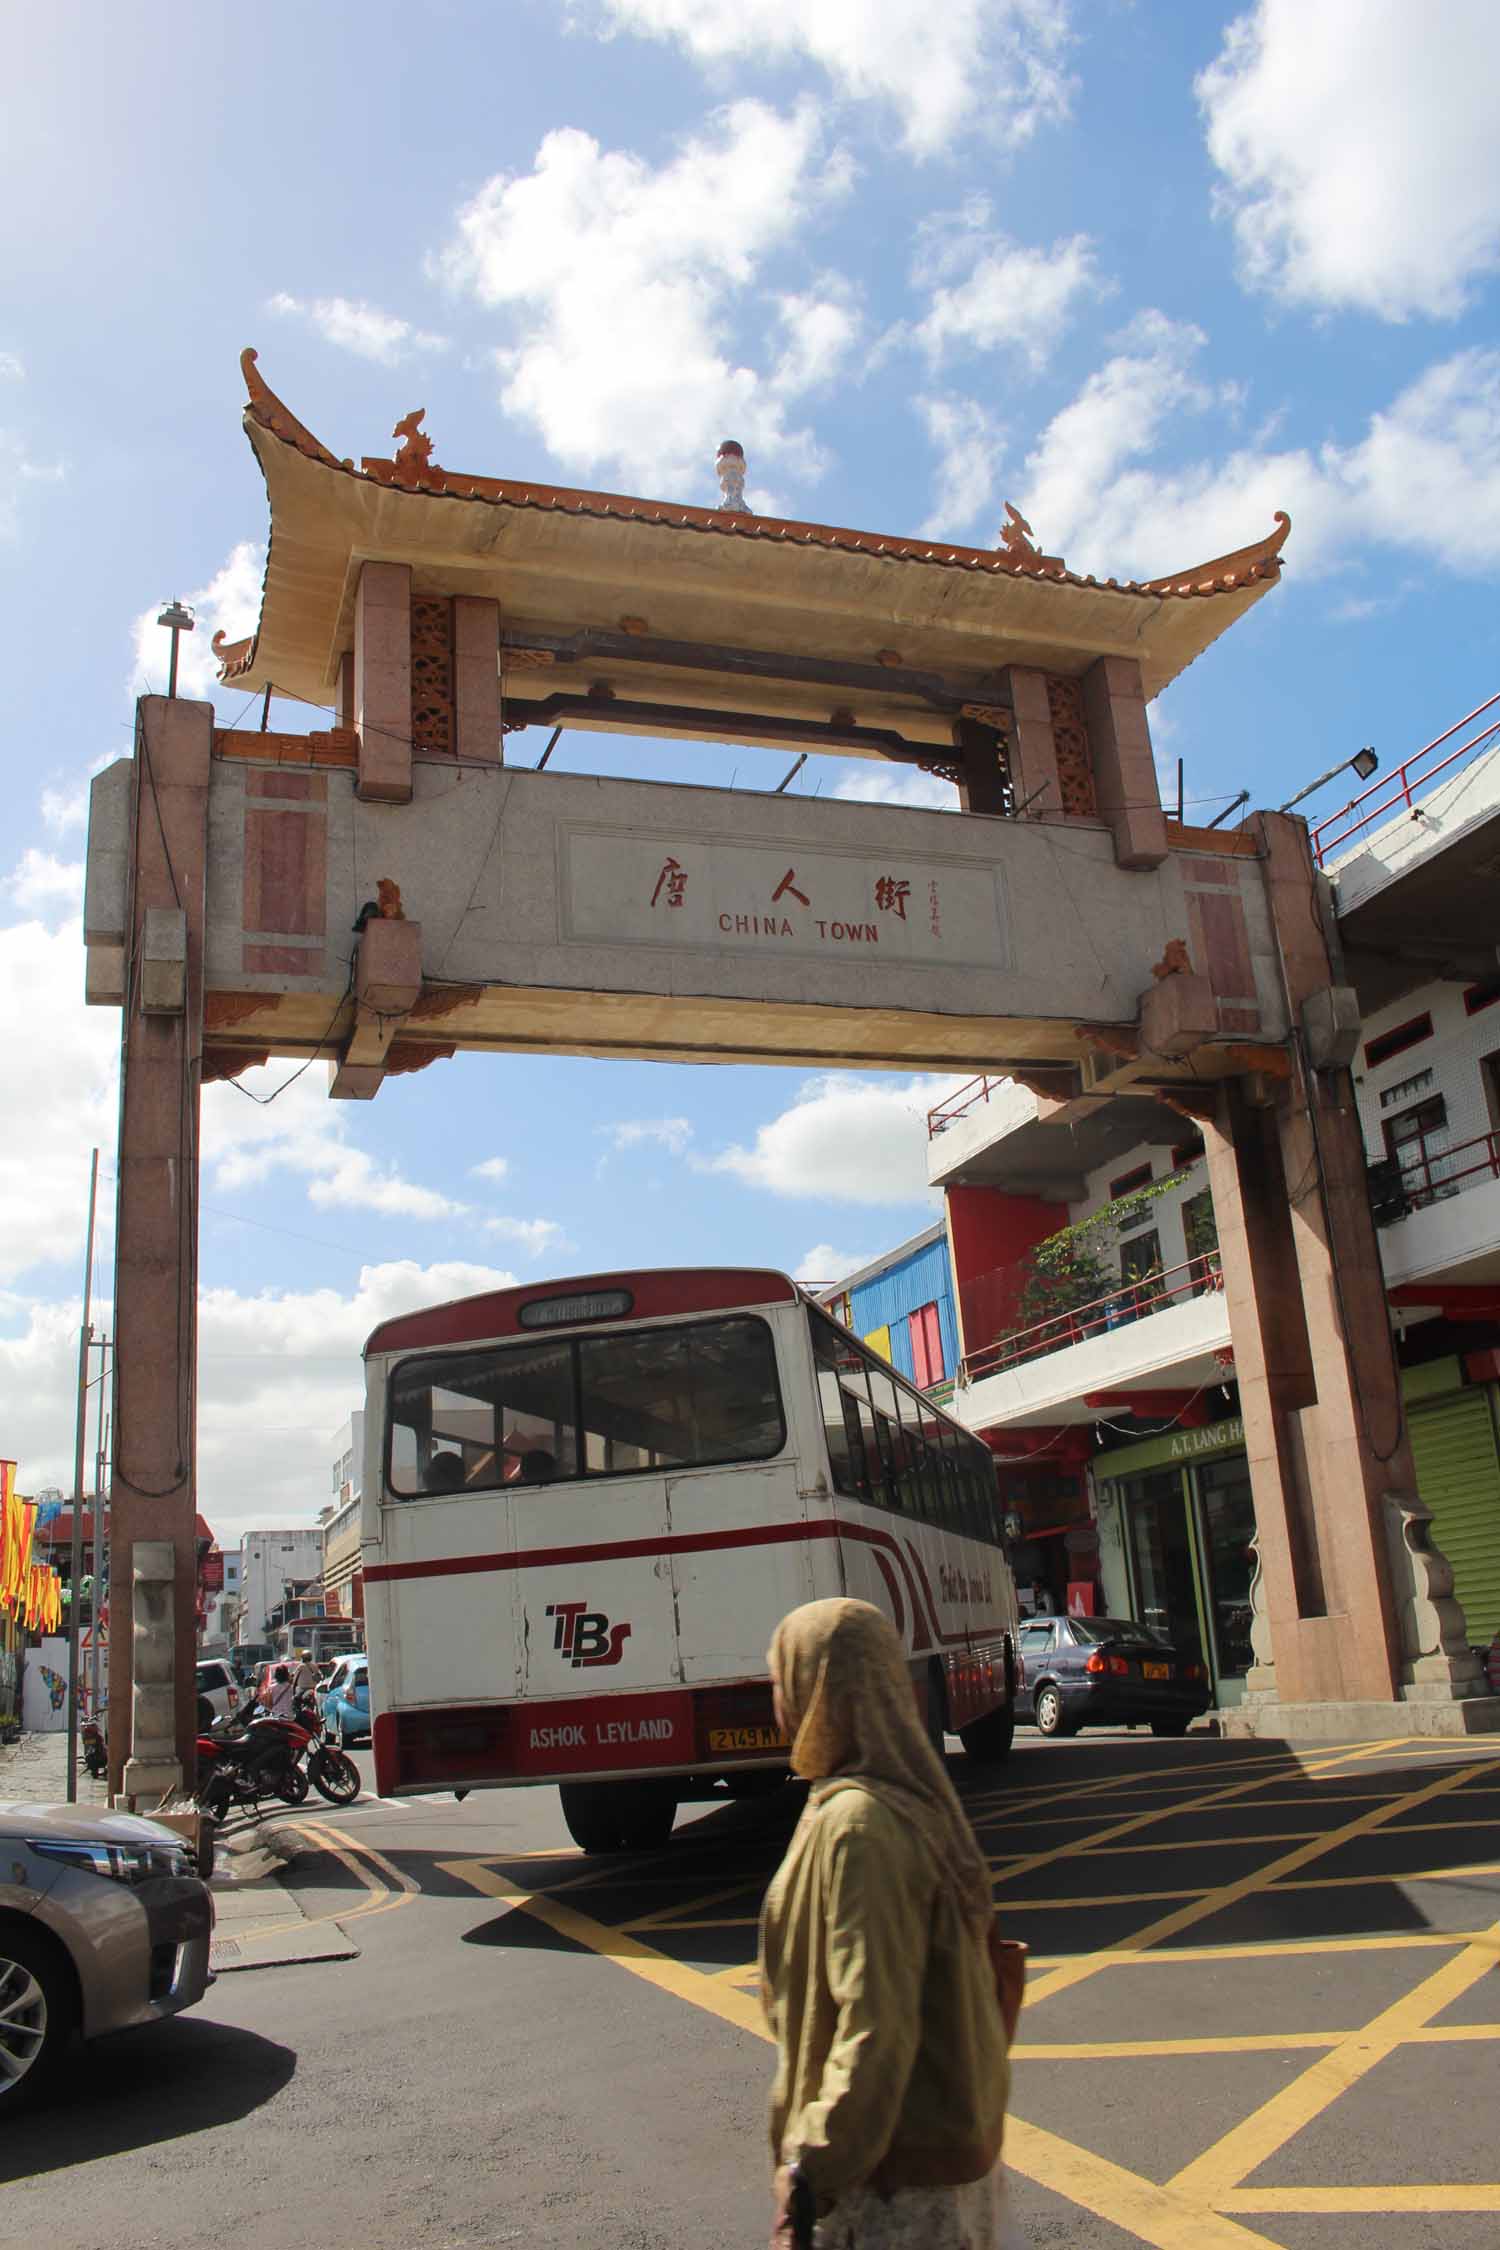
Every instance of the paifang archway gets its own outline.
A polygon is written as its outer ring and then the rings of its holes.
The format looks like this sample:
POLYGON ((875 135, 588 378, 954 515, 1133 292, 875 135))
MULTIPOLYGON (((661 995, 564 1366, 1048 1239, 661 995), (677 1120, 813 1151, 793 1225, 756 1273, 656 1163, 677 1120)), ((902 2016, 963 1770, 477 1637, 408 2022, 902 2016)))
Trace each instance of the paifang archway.
POLYGON ((725 504, 713 510, 445 472, 412 413, 392 457, 338 460, 271 393, 247 351, 245 428, 267 483, 272 535, 257 633, 218 652, 223 680, 324 706, 335 723, 308 736, 223 730, 206 704, 143 698, 134 751, 93 783, 85 921, 89 1000, 123 1008, 111 1557, 117 1616, 131 1587, 138 1629, 111 1636, 115 1784, 143 1801, 190 1761, 198 1098, 201 1085, 273 1056, 328 1055, 333 1097, 372 1099, 384 1079, 470 1050, 1011 1071, 1064 1107, 1139 1085, 1204 1122, 1255 1492, 1264 1593, 1258 1688, 1265 1700, 1451 1704, 1466 1682, 1448 1620, 1420 1599, 1408 1534, 1415 1489, 1405 1446, 1327 939, 1302 823, 1266 814, 1235 835, 1178 826, 1162 813, 1146 704, 1278 580, 1286 516, 1262 543, 1151 584, 1093 581, 1040 552, 1014 510, 996 550, 969 549, 756 516, 745 510, 737 446, 719 456, 725 504), (777 745, 915 764, 951 777, 967 816, 510 768, 503 747, 518 730, 559 727, 777 745), (1289 1209, 1287 1178, 1321 1190, 1289 1209))

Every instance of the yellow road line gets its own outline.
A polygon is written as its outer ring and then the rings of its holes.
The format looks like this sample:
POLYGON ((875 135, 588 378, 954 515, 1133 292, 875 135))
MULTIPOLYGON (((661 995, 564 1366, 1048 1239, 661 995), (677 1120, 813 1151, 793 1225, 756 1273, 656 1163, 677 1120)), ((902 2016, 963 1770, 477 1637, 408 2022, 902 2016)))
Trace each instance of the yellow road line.
MULTIPOLYGON (((1246 1960, 1333 1953, 1437 1948, 1457 1951, 1466 1944, 1486 1942, 1479 1931, 1438 1932, 1422 1931, 1333 1939, 1282 1940, 1235 1944, 1176 1947, 1164 1952, 1127 1952, 1117 1948, 1098 1949, 1101 1956, 1112 1956, 1118 1967, 1165 1969, 1184 1964, 1246 1960)), ((1029 1956, 1032 1972, 1070 1965, 1079 1957, 1073 1954, 1046 1955, 1034 1952, 1029 1956)), ((1494 1946, 1495 1955, 1500 1960, 1500 1945, 1494 1946)))
MULTIPOLYGON (((1005 2154, 1009 2166, 1161 2250, 1268 2250, 1268 2238, 1039 2128, 1013 2116, 1007 2123, 1005 2154)), ((762 2040, 770 2038, 758 2000, 668 1958, 636 1939, 544 1894, 523 1890, 480 1859, 439 1862, 443 1871, 471 1884, 477 1891, 521 1909, 565 1937, 594 1951, 663 1991, 711 2013, 762 2040)))
MULTIPOLYGON (((1330 2049, 1361 2036, 1360 2030, 1312 2031, 1094 2042, 1018 2042, 1011 2050, 1013 2058, 1043 2061, 1101 2061, 1164 2058, 1317 2048, 1330 2049)), ((1483 2024, 1431 2025, 1409 2032, 1402 2045, 1431 2045, 1500 2042, 1500 2023, 1483 2024)))
POLYGON ((1467 1774, 1449 1772, 1420 1790, 1387 1801, 1319 1839, 1299 1846, 1260 1869, 1224 1885, 1144 1926, 1108 1953, 1082 1956, 1077 1962, 1054 1970, 1030 1988, 1033 2005, 1053 1997, 1106 1968, 1122 1956, 1147 1950, 1184 1929, 1209 1918, 1360 1835, 1382 1827, 1408 1805, 1427 1802, 1459 1786, 1467 1774))
MULTIPOLYGON (((661 1929, 718 1926, 714 1920, 697 1918, 698 1909, 739 1897, 757 1886, 758 1879, 751 1878, 683 1902, 680 1909, 670 1905, 641 1916, 622 1921, 617 1926, 629 1932, 651 1928, 661 1929)), ((746 1918, 735 1918, 722 1926, 758 1926, 759 1915, 746 1918)))
MULTIPOLYGON (((1320 2059, 1176 2175, 1174 2185, 1215 2202, 1265 2162, 1375 2066, 1390 2056, 1416 2028, 1426 2028, 1432 2018, 1461 1997, 1494 1967, 1493 1947, 1474 1945, 1439 1968, 1320 2059)), ((1500 1938, 1499 1921, 1486 1934, 1492 1941, 1500 1938)))
POLYGON ((1261 2188, 1231 2191, 1224 2200, 1227 2209, 1249 2213, 1304 2213, 1338 2215, 1370 2214, 1483 2213, 1500 2211, 1500 2183, 1465 2185, 1434 2183, 1336 2187, 1261 2188))

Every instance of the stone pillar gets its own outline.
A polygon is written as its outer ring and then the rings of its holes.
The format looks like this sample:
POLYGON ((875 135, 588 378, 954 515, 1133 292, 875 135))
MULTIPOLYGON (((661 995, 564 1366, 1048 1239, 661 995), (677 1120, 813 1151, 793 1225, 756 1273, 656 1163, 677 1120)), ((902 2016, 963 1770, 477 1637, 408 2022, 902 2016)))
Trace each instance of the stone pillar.
POLYGON ((368 562, 362 564, 355 600, 354 721, 358 734, 357 794, 361 799, 397 803, 409 802, 412 794, 411 571, 408 565, 368 562))
POLYGON ((1159 866, 1167 855, 1166 823, 1161 807, 1138 661, 1105 656, 1096 660, 1083 678, 1084 701, 1099 813, 1113 830, 1117 863, 1124 868, 1147 870, 1159 866))
MULTIPOLYGON (((1257 1662, 1247 1681, 1246 1719, 1259 1732, 1362 1731, 1361 1707, 1390 1730, 1465 1731, 1469 1718, 1451 1707, 1478 1692, 1477 1666, 1465 1647, 1445 1562, 1428 1546, 1408 1442, 1377 1239, 1368 1205, 1364 1143, 1348 1068, 1310 1069, 1299 1041, 1291 1079, 1230 1086, 1205 1132, 1256 1513, 1262 1627, 1255 1635, 1257 1662)), ((1300 1022, 1306 1001, 1333 983, 1305 825, 1281 815, 1263 815, 1265 872, 1290 1015, 1300 1022)))
POLYGON ((499 666, 500 609, 497 601, 480 597, 456 596, 452 604, 452 651, 455 755, 467 761, 501 762, 499 666))
POLYGON ((1011 779, 1017 805, 1032 799, 1030 810, 1032 817, 1058 819, 1063 813, 1050 696, 1045 672, 1027 667, 1010 667, 1005 675, 1011 694, 1013 717, 1011 779))
POLYGON ((118 1623, 110 1641, 110 1777, 118 1793, 127 1757, 140 1756, 155 1781, 168 1745, 186 1783, 193 1781, 196 1699, 194 1670, 196 1557, 195 1410, 199 1100, 209 778, 214 713, 208 704, 152 697, 140 700, 130 831, 117 1192, 109 1571, 118 1623), (175 1652, 163 1677, 142 1677, 136 1704, 136 1579, 148 1617, 169 1611, 175 1652))

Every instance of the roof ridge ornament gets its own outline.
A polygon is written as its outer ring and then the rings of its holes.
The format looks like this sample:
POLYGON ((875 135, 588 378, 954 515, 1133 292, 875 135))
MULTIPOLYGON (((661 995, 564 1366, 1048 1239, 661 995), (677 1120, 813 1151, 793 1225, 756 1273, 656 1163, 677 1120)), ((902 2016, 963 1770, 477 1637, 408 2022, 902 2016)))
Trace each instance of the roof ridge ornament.
POLYGON ((421 428, 426 408, 420 407, 410 411, 396 423, 391 435, 401 441, 392 458, 364 457, 361 462, 362 471, 383 483, 396 485, 406 490, 445 493, 449 488, 447 473, 433 460, 433 440, 421 428))
POLYGON ((1066 568, 1062 557, 1044 555, 1036 545, 1031 525, 1012 502, 1005 501, 1005 519, 998 533, 997 544, 1012 562, 1032 570, 1054 570, 1060 573, 1066 568))
POLYGON ((750 515, 753 511, 748 508, 744 494, 746 463, 742 446, 732 438, 726 438, 719 447, 715 465, 721 492, 720 512, 750 515))

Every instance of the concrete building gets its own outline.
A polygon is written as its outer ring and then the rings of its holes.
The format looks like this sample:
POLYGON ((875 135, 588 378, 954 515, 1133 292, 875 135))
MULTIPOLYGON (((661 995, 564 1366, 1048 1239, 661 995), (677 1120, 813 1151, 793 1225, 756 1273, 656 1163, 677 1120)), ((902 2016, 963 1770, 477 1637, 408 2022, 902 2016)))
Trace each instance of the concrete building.
POLYGON ((323 1553, 322 1574, 326 1612, 330 1615, 362 1620, 364 1613, 360 1521, 364 1427, 364 1410, 355 1410, 334 1437, 333 1497, 322 1522, 323 1553))
POLYGON ((322 1533, 314 1526, 250 1531, 243 1536, 240 1547, 240 1610, 235 1633, 236 1647, 265 1641, 295 1595, 290 1590, 305 1587, 320 1580, 323 1549, 322 1533))
MULTIPOLYGON (((946 1190, 963 1348, 953 1411, 992 1444, 1008 1508, 1019 1518, 1018 1580, 1040 1580, 1055 1603, 1134 1614, 1168 1631, 1207 1663, 1221 1708, 1240 1704, 1257 1663, 1257 1530, 1247 1438, 1205 1139, 1178 1099, 1131 1092, 1092 1099, 1083 1087, 977 1078, 929 1116, 930 1179, 946 1190)), ((1471 746, 1461 771, 1406 769, 1313 833, 1338 919, 1344 970, 1362 1005, 1348 1042, 1404 1413, 1418 1489, 1476 1647, 1500 1633, 1500 978, 1485 884, 1500 844, 1500 750, 1471 746)), ((1280 1188, 1294 1213, 1315 1184, 1292 1178, 1280 1188)), ((1378 1448, 1397 1442, 1396 1426, 1371 1434, 1378 1448)))
POLYGON ((950 1399, 959 1359, 958 1325, 946 1228, 941 1220, 819 1294, 832 1313, 891 1363, 900 1374, 943 1404, 950 1399))

